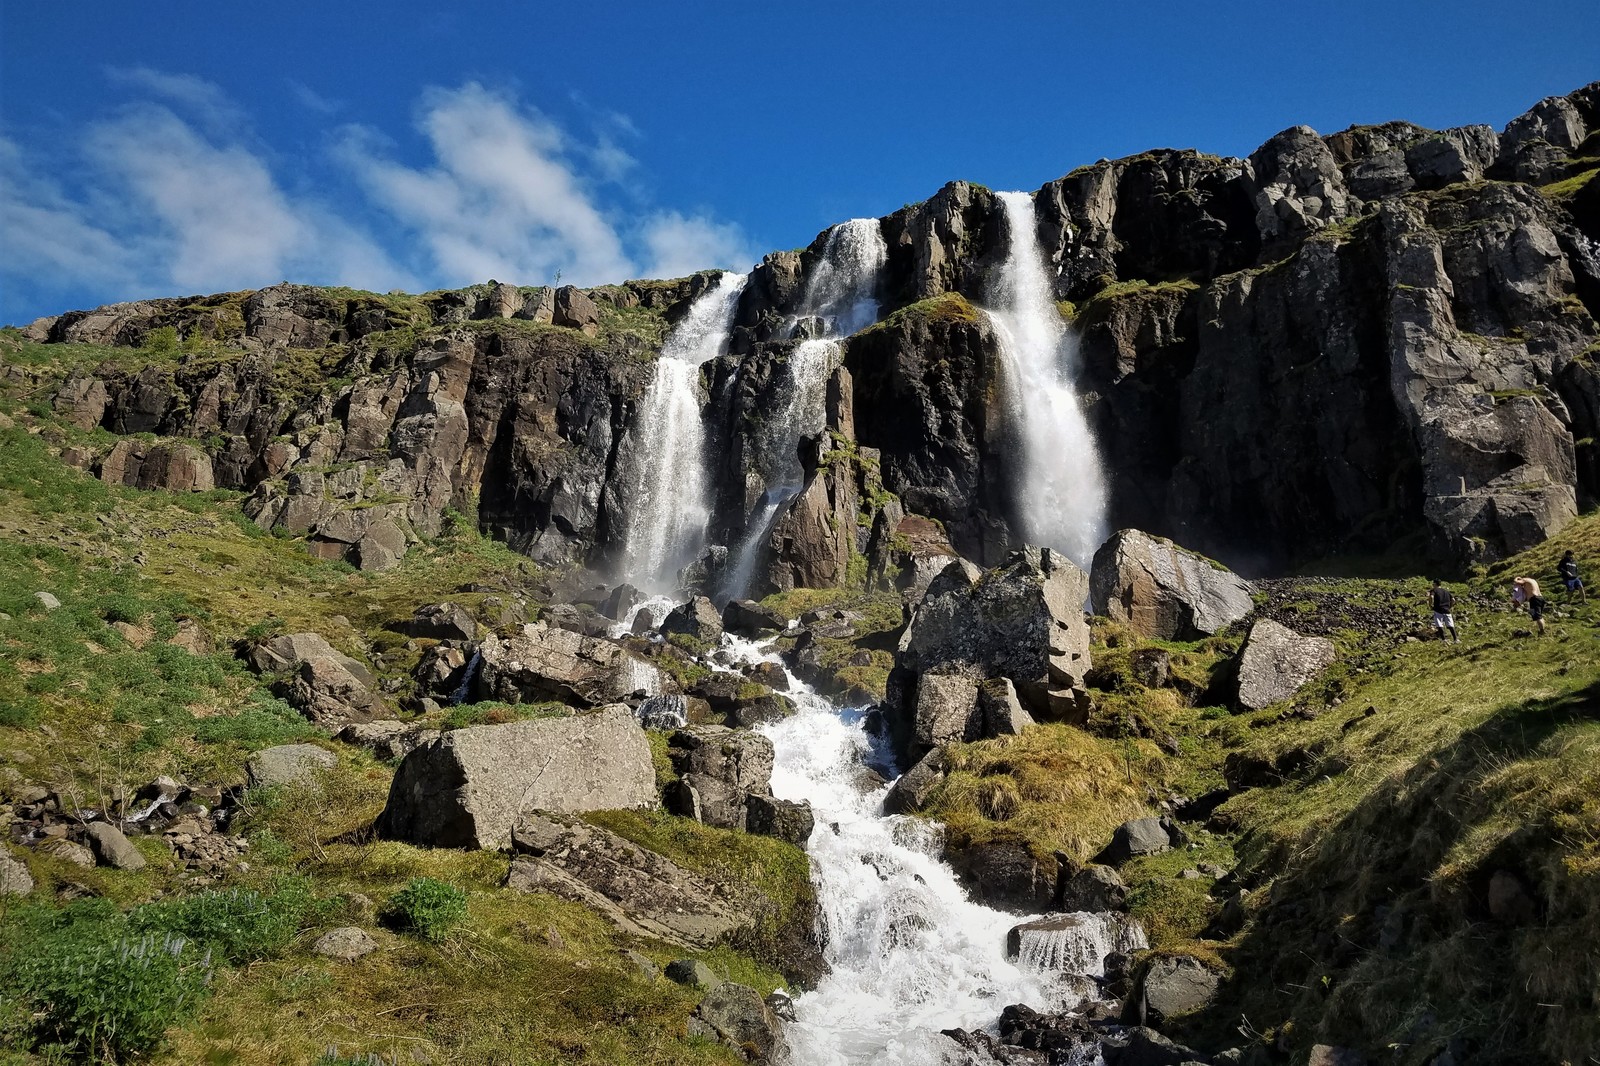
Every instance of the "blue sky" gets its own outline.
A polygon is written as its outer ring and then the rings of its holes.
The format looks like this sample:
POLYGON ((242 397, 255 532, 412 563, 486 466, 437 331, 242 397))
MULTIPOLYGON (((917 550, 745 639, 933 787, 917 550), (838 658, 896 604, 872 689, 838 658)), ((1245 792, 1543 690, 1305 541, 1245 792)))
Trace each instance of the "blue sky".
POLYGON ((1168 146, 1244 155, 1276 131, 1301 122, 1325 132, 1400 117, 1430 126, 1507 121, 1537 100, 1600 78, 1600 3, 1587 2, 1181 3, 663 3, 550 4, 307 2, 0 3, 0 323, 123 299, 247 288, 283 280, 416 290, 488 280, 589 284, 718 266, 744 269, 768 249, 802 246, 836 220, 889 212, 961 177, 999 188, 1034 188, 1082 163, 1168 146))

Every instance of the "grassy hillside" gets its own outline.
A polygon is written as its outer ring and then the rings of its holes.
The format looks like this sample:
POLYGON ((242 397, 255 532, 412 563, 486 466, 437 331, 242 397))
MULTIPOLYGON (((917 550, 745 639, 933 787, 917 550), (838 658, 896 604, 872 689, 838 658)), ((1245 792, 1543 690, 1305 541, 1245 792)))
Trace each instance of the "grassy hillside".
POLYGON ((1578 1062, 1600 1045, 1600 601, 1567 606, 1553 570, 1562 550, 1573 548, 1592 576, 1600 564, 1600 515, 1590 514, 1548 543, 1456 587, 1462 645, 1427 640, 1426 580, 1301 579, 1273 584, 1258 600, 1261 610, 1305 633, 1330 636, 1340 660, 1288 704, 1236 715, 1223 703, 1236 633, 1185 646, 1138 640, 1113 623, 1096 624, 1097 710, 1090 732, 1050 725, 952 750, 953 772, 928 813, 949 823, 955 840, 1021 839, 1042 856, 1061 849, 1085 861, 1108 839, 1111 826, 1176 794, 1193 796, 1229 781, 1234 793, 1208 822, 1187 825, 1192 847, 1128 863, 1132 910, 1149 927, 1156 952, 1195 954, 1230 976, 1217 1009, 1194 1022, 1201 1040, 1226 1044, 1244 1036, 1303 1052, 1313 1042, 1392 1048, 1395 1063, 1425 1063, 1456 1038, 1482 1062, 1578 1062), (1146 690, 1124 670, 1130 649, 1158 645, 1172 652, 1181 687, 1146 690), (1543 637, 1509 605, 1509 578, 1526 572, 1542 578, 1551 607, 1543 637), (1239 890, 1246 924, 1228 939, 1205 939, 1206 928, 1239 890), (1192 873, 1203 862, 1238 867, 1223 884, 1192 873))
MULTIPOLYGON (((460 522, 382 575, 312 558, 297 542, 266 535, 239 514, 237 493, 171 494, 110 487, 62 463, 59 452, 72 444, 103 449, 109 438, 63 426, 51 416, 35 365, 0 377, 0 806, 8 814, 27 790, 45 789, 69 807, 100 807, 163 774, 194 785, 240 786, 248 754, 268 745, 304 740, 336 751, 339 764, 314 786, 248 792, 231 831, 247 841, 246 862, 219 875, 186 869, 159 836, 132 836, 148 864, 139 871, 80 867, 32 848, 0 844, 29 869, 37 888, 27 900, 0 899, 0 1064, 69 1061, 149 1046, 149 1062, 300 1066, 313 1062, 422 1061, 464 1063, 732 1063, 736 1054, 685 1029, 700 993, 645 973, 621 951, 629 947, 660 964, 691 953, 667 944, 626 939, 591 911, 549 896, 503 890, 506 856, 424 849, 373 838, 369 828, 383 804, 395 767, 320 734, 234 658, 234 643, 267 633, 312 630, 374 665, 381 687, 414 667, 420 647, 393 628, 419 605, 447 598, 489 614, 521 597, 537 611, 539 575, 530 563, 460 522), (378 919, 387 901, 419 876, 443 881, 464 895, 467 920, 438 942, 395 930, 378 919), (321 932, 353 923, 368 929, 380 948, 355 964, 334 962, 309 950, 321 932), (82 1007, 73 1019, 38 1013, 45 1001, 82 1007), (168 641, 198 631, 208 643, 197 654, 168 641), (120 1018, 118 1033, 84 1028, 88 1016, 120 1018), (40 591, 61 602, 46 610, 40 591)), ((770 927, 810 896, 806 857, 790 845, 663 817, 631 828, 670 842, 677 861, 745 879, 771 899, 770 927)), ((716 972, 766 991, 784 984, 764 943, 699 953, 716 972)), ((96 355, 60 345, 69 363, 96 355)))

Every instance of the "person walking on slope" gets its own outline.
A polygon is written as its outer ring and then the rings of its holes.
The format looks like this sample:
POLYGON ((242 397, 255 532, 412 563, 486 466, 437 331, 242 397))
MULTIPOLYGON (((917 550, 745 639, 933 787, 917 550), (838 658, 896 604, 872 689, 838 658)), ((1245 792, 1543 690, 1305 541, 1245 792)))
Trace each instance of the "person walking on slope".
POLYGON ((1443 640, 1447 631, 1455 643, 1459 644, 1460 640, 1453 616, 1454 596, 1448 589, 1444 588, 1442 582, 1436 579, 1431 590, 1430 598, 1433 615, 1433 625, 1443 640))
POLYGON ((1528 609, 1530 620, 1536 624, 1540 635, 1545 635, 1546 628, 1543 616, 1545 604, 1537 580, 1529 577, 1516 577, 1513 582, 1513 603, 1525 605, 1528 609))
POLYGON ((1578 594, 1581 603, 1586 603, 1586 593, 1584 584, 1579 575, 1573 551, 1567 550, 1558 565, 1558 573, 1564 584, 1567 595, 1567 602, 1571 601, 1574 591, 1578 594))

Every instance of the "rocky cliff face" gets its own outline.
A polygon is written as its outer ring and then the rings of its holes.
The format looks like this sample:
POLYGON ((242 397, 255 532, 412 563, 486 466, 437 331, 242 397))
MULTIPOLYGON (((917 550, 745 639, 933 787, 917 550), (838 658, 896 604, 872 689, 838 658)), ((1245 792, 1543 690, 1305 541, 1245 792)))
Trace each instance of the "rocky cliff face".
MULTIPOLYGON (((1600 497, 1600 180, 1600 83, 1541 103, 1498 133, 1482 125, 1436 132, 1397 122, 1322 136, 1303 126, 1282 132, 1245 160, 1166 150, 1080 168, 1035 193, 1038 230, 1064 314, 1076 319, 1083 393, 1113 480, 1110 524, 1160 532, 1247 570, 1396 547, 1457 563, 1503 555, 1537 542, 1600 497)), ((712 276, 560 291, 493 285, 414 298, 279 286, 254 293, 127 304, 40 321, 27 330, 32 339, 136 346, 171 326, 181 350, 136 372, 103 367, 63 383, 55 402, 86 426, 203 440, 218 486, 250 489, 257 520, 309 535, 319 551, 384 566, 455 507, 541 561, 608 564, 625 499, 613 478, 618 443, 629 430, 663 333, 712 276)), ((878 282, 881 322, 843 340, 844 377, 834 380, 827 439, 802 443, 804 485, 772 527, 761 578, 769 588, 840 581, 883 510, 885 544, 906 512, 938 520, 960 553, 992 565, 1018 546, 1011 418, 1001 405, 995 335, 980 313, 1010 239, 995 195, 960 182, 879 222, 888 257, 878 282)), ((826 234, 803 251, 770 254, 749 276, 725 357, 707 368, 718 494, 713 540, 736 544, 760 501, 763 437, 826 245, 826 234)))

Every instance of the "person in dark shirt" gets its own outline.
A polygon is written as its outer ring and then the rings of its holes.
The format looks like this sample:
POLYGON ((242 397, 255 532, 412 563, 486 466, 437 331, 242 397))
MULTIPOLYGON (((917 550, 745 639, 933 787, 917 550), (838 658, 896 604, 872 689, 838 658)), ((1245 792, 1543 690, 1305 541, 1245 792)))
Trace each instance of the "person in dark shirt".
POLYGON ((1431 590, 1430 600, 1433 613, 1433 625, 1443 640, 1447 631, 1455 643, 1461 643, 1453 615, 1454 595, 1436 579, 1431 590))
POLYGON ((1586 603, 1586 593, 1584 584, 1579 574, 1573 551, 1567 550, 1558 565, 1558 574, 1562 580, 1567 594, 1567 601, 1570 602, 1575 591, 1582 603, 1586 603))

